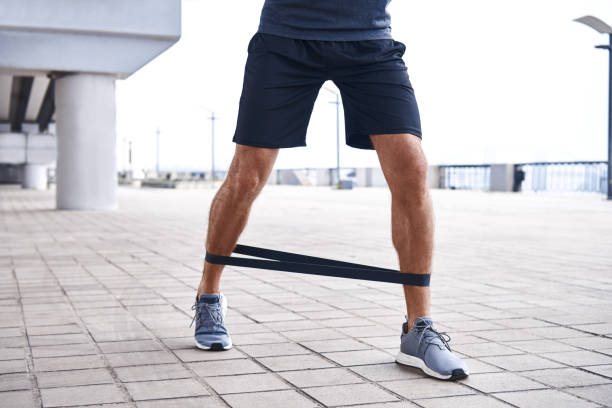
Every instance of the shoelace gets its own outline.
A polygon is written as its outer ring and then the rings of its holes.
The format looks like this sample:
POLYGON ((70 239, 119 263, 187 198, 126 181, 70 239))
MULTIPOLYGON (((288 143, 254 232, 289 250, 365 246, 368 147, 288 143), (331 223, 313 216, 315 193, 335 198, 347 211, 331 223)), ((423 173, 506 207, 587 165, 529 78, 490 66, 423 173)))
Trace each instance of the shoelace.
MULTIPOLYGON (((444 346, 450 351, 452 351, 448 343, 451 339, 449 335, 445 332, 439 332, 435 329, 434 329, 432 323, 428 323, 424 326, 415 326, 417 330, 421 332, 419 339, 419 347, 426 333, 430 332, 433 333, 432 340, 437 338, 441 340, 444 346)), ((442 346, 438 343, 434 341, 426 341, 427 344, 426 349, 432 344, 438 346, 442 350, 442 346)))
POLYGON ((212 307, 212 305, 204 302, 197 302, 192 305, 191 310, 195 311, 193 318, 189 326, 190 327, 192 326, 194 321, 196 321, 196 317, 199 321, 203 308, 207 311, 214 323, 221 325, 223 324, 223 318, 222 314, 221 307, 212 307))

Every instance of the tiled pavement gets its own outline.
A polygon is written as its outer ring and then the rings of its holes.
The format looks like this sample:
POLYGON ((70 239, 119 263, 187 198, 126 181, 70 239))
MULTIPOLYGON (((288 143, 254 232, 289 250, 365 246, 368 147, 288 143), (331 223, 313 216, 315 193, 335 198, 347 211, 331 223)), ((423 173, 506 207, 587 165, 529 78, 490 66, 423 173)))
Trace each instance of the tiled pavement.
MULTIPOLYGON (((228 267, 221 283, 229 301, 228 324, 236 347, 226 352, 204 352, 193 347, 190 309, 200 277, 207 212, 214 190, 171 191, 121 188, 119 211, 54 211, 54 192, 33 192, 7 186, 0 188, 0 407, 83 406, 109 407, 315 407, 319 406, 404 407, 589 407, 612 406, 612 204, 594 196, 541 196, 434 190, 437 229, 432 312, 439 329, 449 332, 453 349, 467 359, 473 375, 454 384, 424 377, 420 372, 394 364, 403 316, 402 290, 397 285, 228 267)), ((241 243, 395 268, 397 262, 390 240, 389 193, 382 189, 330 190, 326 188, 268 186, 255 204, 241 243)))

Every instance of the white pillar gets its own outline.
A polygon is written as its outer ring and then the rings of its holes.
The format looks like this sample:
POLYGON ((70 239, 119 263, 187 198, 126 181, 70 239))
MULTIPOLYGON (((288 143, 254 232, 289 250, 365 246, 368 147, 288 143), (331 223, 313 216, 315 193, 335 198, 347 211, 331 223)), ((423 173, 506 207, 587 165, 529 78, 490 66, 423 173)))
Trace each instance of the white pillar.
POLYGON ((116 122, 115 111, 115 80, 112 76, 91 74, 75 74, 60 77, 56 80, 55 93, 57 144, 57 153, 56 176, 57 181, 56 202, 58 209, 117 209, 116 139, 115 126, 116 122))
POLYGON ((23 182, 22 187, 28 189, 47 190, 47 165, 39 164, 34 164, 26 163, 23 167, 23 182))
POLYGON ((513 186, 514 168, 514 164, 492 164, 490 170, 490 191, 499 191, 512 192, 513 186))

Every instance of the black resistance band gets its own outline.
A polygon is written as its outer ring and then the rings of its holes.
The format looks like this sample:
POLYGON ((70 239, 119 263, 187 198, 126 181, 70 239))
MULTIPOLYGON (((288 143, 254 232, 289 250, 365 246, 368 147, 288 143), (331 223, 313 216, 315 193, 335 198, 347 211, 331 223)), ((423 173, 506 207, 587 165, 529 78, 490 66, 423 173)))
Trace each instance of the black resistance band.
POLYGON ((257 259, 216 255, 206 252, 205 259, 208 263, 246 267, 318 275, 402 284, 416 286, 429 286, 430 280, 430 274, 422 274, 404 273, 394 270, 310 256, 237 244, 232 252, 265 259, 257 259))

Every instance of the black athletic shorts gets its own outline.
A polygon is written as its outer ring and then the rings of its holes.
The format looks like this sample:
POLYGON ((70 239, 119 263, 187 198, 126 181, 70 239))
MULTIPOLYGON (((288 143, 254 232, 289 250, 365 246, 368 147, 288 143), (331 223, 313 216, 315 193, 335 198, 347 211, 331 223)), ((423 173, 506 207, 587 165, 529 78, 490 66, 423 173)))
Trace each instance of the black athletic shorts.
POLYGON ((373 149, 369 134, 409 133, 422 138, 418 107, 402 56, 407 48, 403 43, 392 39, 382 39, 351 41, 305 40, 258 32, 250 39, 236 128, 233 141, 239 144, 269 148, 286 148, 306 145, 306 132, 315 101, 321 87, 326 80, 332 80, 340 91, 344 113, 346 145, 361 149, 373 149))

